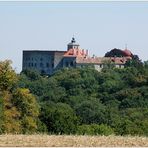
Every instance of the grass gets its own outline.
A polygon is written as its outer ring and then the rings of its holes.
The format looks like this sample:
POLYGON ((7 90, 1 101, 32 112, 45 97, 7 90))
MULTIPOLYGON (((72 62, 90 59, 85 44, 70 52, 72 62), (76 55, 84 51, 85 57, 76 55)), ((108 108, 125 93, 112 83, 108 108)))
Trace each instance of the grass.
POLYGON ((0 147, 10 147, 8 146, 15 147, 17 146, 22 147, 29 147, 33 146, 40 147, 80 147, 102 147, 100 146, 107 147, 116 147, 114 146, 123 147, 121 146, 128 147, 138 147, 136 146, 143 147, 148 147, 148 137, 139 137, 137 136, 133 137, 129 136, 125 137, 121 136, 75 136, 69 135, 71 136, 65 135, 23 135, 0 135, 0 147))

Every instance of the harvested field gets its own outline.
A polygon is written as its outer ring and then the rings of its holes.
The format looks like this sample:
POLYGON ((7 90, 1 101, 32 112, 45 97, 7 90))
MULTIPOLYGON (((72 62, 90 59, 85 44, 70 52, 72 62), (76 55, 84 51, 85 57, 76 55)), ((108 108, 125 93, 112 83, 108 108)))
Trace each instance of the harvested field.
POLYGON ((40 147, 64 147, 91 147, 89 146, 96 147, 101 147, 101 146, 105 147, 109 146, 110 147, 116 147, 114 146, 123 147, 121 146, 127 147, 131 146, 148 147, 148 137, 134 137, 126 136, 128 137, 116 136, 72 136, 64 135, 66 136, 58 135, 59 136, 53 135, 0 135, 0 146, 3 147, 13 146, 14 147, 18 146, 21 147, 29 147, 33 146, 40 147))

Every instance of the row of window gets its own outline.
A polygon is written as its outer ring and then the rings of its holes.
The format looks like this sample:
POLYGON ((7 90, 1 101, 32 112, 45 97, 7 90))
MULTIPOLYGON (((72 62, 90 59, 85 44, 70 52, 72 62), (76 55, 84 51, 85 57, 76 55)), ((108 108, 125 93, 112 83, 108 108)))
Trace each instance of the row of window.
MULTIPOLYGON (((66 61, 65 64, 66 67, 73 67, 74 66, 74 62, 72 61, 70 62, 66 61)), ((101 68, 103 68, 103 65, 101 64, 98 66, 101 68)), ((81 65, 81 67, 84 67, 89 65, 81 65)))
POLYGON ((71 67, 75 66, 74 65, 73 61, 69 62, 65 62, 65 66, 68 67, 70 66, 71 67))
MULTIPOLYGON (((115 67, 119 68, 123 68, 125 66, 123 65, 115 65, 115 67)), ((98 68, 103 68, 104 67, 103 64, 97 65, 100 67, 98 68)), ((90 65, 80 65, 81 69, 83 67, 89 66, 90 65)))
MULTIPOLYGON (((26 61, 38 61, 38 59, 41 61, 45 60, 41 57, 41 58, 30 58, 30 57, 27 57, 25 58, 26 61)), ((48 59, 48 60, 51 60, 51 58, 48 59)), ((52 60, 55 60, 52 58, 52 60)), ((46 59, 47 60, 47 59, 46 59)))
MULTIPOLYGON (((115 65, 115 67, 121 68, 125 66, 122 65, 115 65)), ((103 64, 100 64, 99 67, 102 68, 103 68, 103 64)))
POLYGON ((24 67, 37 67, 37 66, 49 68, 51 65, 52 69, 54 67, 54 63, 53 62, 50 66, 50 63, 41 63, 43 62, 39 63, 39 65, 36 63, 24 63, 24 67))

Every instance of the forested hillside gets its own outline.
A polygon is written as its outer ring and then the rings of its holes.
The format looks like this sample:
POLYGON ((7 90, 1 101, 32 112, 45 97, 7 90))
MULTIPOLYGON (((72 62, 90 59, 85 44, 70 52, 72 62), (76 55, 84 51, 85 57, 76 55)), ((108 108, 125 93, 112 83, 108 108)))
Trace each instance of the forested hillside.
POLYGON ((131 62, 127 63, 126 69, 118 69, 111 66, 107 66, 100 72, 97 71, 91 68, 73 69, 63 69, 58 71, 51 76, 43 76, 35 71, 24 71, 17 76, 10 65, 9 61, 0 62, 0 130, 1 133, 37 133, 60 134, 71 134, 108 135, 112 134, 119 135, 143 135, 148 136, 148 61, 141 64, 131 62))

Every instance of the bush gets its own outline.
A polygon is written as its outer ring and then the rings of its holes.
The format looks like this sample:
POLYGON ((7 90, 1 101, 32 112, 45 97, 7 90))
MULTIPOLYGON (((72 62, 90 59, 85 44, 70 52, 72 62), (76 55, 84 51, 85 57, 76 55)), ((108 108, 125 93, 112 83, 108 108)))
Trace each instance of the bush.
POLYGON ((112 128, 104 124, 99 125, 95 124, 90 124, 92 125, 84 125, 78 126, 77 134, 84 135, 105 135, 105 136, 114 134, 114 132, 112 128))
POLYGON ((41 121, 46 124, 48 131, 51 135, 51 133, 58 134, 70 134, 75 133, 77 127, 78 121, 77 115, 76 117, 74 110, 68 105, 63 103, 58 103, 56 104, 54 103, 50 103, 43 106, 41 116, 41 121))

